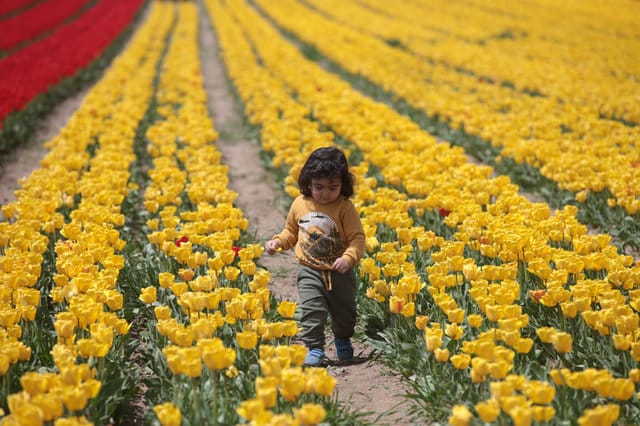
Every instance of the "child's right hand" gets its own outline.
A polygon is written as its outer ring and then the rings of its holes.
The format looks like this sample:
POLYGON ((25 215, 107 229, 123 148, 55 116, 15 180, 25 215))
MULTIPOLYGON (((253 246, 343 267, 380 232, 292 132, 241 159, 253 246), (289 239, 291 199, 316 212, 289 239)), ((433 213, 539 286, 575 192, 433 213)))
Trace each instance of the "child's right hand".
POLYGON ((276 253, 280 247, 280 242, 277 240, 270 240, 265 243, 265 247, 268 254, 272 255, 276 253))

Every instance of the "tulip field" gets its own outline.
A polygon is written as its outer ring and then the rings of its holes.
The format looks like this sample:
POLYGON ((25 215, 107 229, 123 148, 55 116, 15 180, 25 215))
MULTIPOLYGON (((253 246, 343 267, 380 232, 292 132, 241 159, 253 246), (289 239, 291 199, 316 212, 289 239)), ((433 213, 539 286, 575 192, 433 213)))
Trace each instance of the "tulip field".
POLYGON ((40 167, 19 182, 14 201, 2 205, 0 227, 0 425, 364 425, 366 417, 339 398, 331 369, 302 367, 306 349, 297 342, 299 306, 276 297, 269 288, 272 272, 261 263, 264 243, 249 232, 250 221, 239 207, 217 142, 225 138, 208 109, 199 33, 213 30, 220 48, 216 52, 243 113, 246 131, 255 136, 267 167, 289 200, 298 195, 297 177, 306 156, 317 147, 337 145, 347 153, 357 187, 353 198, 366 232, 366 253, 358 267, 358 340, 376 350, 380 359, 403 377, 409 409, 404 414, 411 424, 495 425, 640 425, 640 52, 640 3, 630 0, 552 2, 407 0, 392 3, 384 0, 201 0, 197 1, 9 0, 0 4, 0 154, 23 142, 49 109, 80 86, 92 83, 80 106, 47 145, 40 167))
POLYGON ((4 152, 32 134, 39 119, 73 91, 96 79, 122 44, 136 15, 141 9, 144 0, 119 2, 76 0, 45 1, 5 0, 0 7, 0 104, 0 152, 4 152))

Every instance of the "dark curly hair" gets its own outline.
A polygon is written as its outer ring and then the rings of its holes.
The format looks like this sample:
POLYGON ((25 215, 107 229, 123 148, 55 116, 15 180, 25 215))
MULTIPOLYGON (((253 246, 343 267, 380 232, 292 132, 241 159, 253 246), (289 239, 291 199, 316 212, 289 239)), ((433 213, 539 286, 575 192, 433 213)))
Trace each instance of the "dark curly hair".
POLYGON ((341 195, 348 198, 352 196, 354 192, 354 176, 349 170, 347 158, 341 150, 335 147, 325 147, 314 150, 310 155, 303 166, 298 179, 298 183, 300 190, 304 196, 311 197, 311 180, 321 178, 330 178, 339 177, 341 181, 341 195))

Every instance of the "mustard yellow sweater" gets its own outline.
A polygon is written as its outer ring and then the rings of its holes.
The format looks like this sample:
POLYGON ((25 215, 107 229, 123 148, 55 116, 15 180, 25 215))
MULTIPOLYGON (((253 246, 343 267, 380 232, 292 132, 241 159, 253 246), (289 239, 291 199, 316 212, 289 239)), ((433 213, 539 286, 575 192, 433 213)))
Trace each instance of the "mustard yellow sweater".
POLYGON ((355 266, 362 257, 364 252, 365 237, 361 221, 358 213, 350 199, 341 196, 335 201, 329 204, 317 204, 311 198, 300 195, 293 201, 288 214, 284 230, 272 238, 279 240, 282 250, 287 250, 295 245, 295 254, 297 261, 304 265, 317 269, 330 270, 334 261, 340 257, 346 259, 351 267, 355 266))

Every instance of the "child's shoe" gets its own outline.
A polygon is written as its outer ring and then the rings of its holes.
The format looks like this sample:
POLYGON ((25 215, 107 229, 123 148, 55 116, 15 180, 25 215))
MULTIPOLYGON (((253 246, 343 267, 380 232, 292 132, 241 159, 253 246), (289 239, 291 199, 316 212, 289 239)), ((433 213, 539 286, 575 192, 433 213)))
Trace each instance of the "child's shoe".
POLYGON ((364 363, 370 359, 372 354, 368 356, 364 357, 360 356, 354 356, 354 351, 350 339, 345 339, 335 338, 334 342, 335 344, 338 360, 335 365, 342 366, 346 366, 364 363))
POLYGON ((324 351, 319 348, 313 348, 308 351, 305 358, 304 362, 304 366, 315 367, 320 367, 324 359, 324 351))
POLYGON ((349 360, 353 358, 353 348, 351 342, 349 338, 343 339, 345 338, 335 338, 335 341, 334 341, 336 349, 336 353, 339 361, 349 360))

